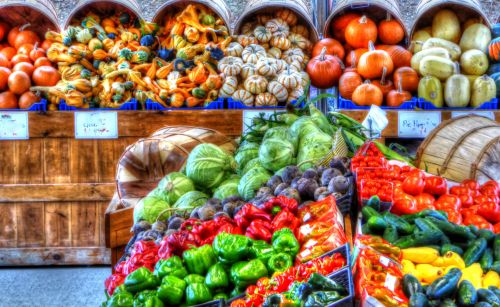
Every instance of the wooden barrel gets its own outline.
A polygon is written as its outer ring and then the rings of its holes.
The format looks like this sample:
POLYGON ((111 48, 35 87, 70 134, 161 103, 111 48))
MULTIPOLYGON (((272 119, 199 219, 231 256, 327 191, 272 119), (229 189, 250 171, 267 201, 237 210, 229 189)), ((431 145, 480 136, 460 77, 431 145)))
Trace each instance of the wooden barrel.
POLYGON ((309 39, 313 42, 319 41, 319 33, 316 27, 313 18, 313 13, 306 1, 300 0, 249 0, 244 10, 236 21, 234 28, 234 34, 238 34, 241 33, 241 26, 252 18, 257 14, 262 13, 273 13, 280 8, 286 8, 292 10, 298 15, 299 19, 309 30, 310 35, 309 39))
POLYGON ((14 26, 30 23, 31 25, 30 29, 37 32, 38 35, 42 38, 44 37, 47 30, 53 30, 58 31, 60 30, 56 10, 52 1, 48 0, 32 0, 28 1, 24 0, 2 0, 0 3, 0 20, 5 22, 9 25, 14 26))
POLYGON ((142 18, 142 13, 140 3, 136 0, 80 0, 69 14, 65 20, 63 30, 75 21, 73 20, 79 20, 86 16, 89 13, 93 13, 100 16, 108 16, 116 14, 118 12, 125 12, 129 13, 133 17, 138 18, 142 18))
POLYGON ((459 18, 461 22, 471 18, 475 18, 479 17, 483 19, 486 24, 491 28, 491 24, 486 13, 484 12, 480 3, 478 0, 421 0, 417 6, 414 21, 411 27, 411 36, 418 29, 431 25, 434 16, 439 10, 446 9, 451 9, 459 18))
POLYGON ((165 15, 172 12, 172 10, 180 11, 185 8, 189 4, 193 3, 197 4, 201 4, 209 8, 221 18, 229 28, 231 24, 231 13, 229 9, 224 0, 168 0, 163 2, 154 15, 152 21, 162 26, 165 22, 165 15))
POLYGON ((150 138, 141 139, 127 148, 119 160, 117 170, 116 180, 118 193, 121 203, 125 207, 129 207, 134 206, 139 199, 144 197, 157 186, 158 182, 168 173, 180 170, 192 149, 197 145, 203 143, 212 143, 230 152, 234 151, 236 147, 235 142, 228 137, 212 129, 184 126, 177 127, 169 127, 156 131, 150 138))
POLYGON ((420 146, 417 152, 417 166, 433 174, 440 175, 454 181, 459 182, 469 178, 475 179, 482 183, 488 180, 495 180, 500 182, 500 125, 494 121, 487 118, 475 115, 467 115, 445 121, 435 128, 420 146))
POLYGON ((408 36, 408 30, 406 26, 397 0, 339 0, 334 3, 334 0, 329 0, 330 13, 325 23, 323 30, 323 36, 328 37, 332 37, 331 29, 331 25, 335 18, 348 12, 352 12, 353 11, 365 13, 372 19, 377 22, 386 18, 388 13, 404 27, 407 38, 408 36))

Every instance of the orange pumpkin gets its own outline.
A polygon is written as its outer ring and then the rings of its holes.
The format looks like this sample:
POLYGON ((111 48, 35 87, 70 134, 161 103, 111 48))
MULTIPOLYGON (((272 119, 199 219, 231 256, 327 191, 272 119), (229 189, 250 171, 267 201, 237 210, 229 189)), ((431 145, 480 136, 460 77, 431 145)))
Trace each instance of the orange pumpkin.
POLYGON ((18 54, 21 54, 29 56, 30 52, 34 49, 34 45, 29 43, 28 43, 20 46, 17 51, 18 54))
POLYGON ((352 13, 347 13, 334 19, 331 26, 331 31, 333 35, 334 38, 342 42, 345 42, 345 30, 348 24, 353 20, 361 18, 361 15, 351 12, 352 13))
POLYGON ((20 27, 18 26, 14 27, 9 31, 7 38, 7 40, 10 46, 14 46, 14 43, 16 38, 20 31, 20 27))
POLYGON ((356 104, 362 106, 367 106, 374 105, 381 106, 383 101, 383 95, 380 89, 368 81, 357 87, 353 93, 352 97, 352 101, 356 104))
POLYGON ((395 45, 399 43, 404 39, 405 33, 404 29, 400 23, 396 20, 392 19, 391 13, 387 13, 387 18, 379 23, 378 28, 378 35, 382 43, 390 45, 395 45))
POLYGON ((5 67, 10 68, 11 66, 11 62, 7 59, 5 55, 1 54, 0 55, 0 65, 1 67, 5 67))
POLYGON ((30 52, 29 56, 32 61, 35 62, 38 58, 46 56, 44 55, 46 54, 44 49, 40 48, 36 45, 35 45, 33 50, 30 52))
POLYGON ((40 47, 44 50, 48 50, 52 44, 53 43, 49 40, 44 40, 41 45, 40 47))
POLYGON ((40 99, 40 98, 32 92, 31 91, 27 91, 19 97, 19 102, 18 100, 19 108, 24 109, 26 109, 30 107, 35 103, 41 100, 40 99))
POLYGON ((32 78, 34 83, 38 86, 53 86, 57 84, 57 83, 60 79, 60 74, 57 69, 54 68, 50 66, 40 66, 34 70, 32 78))
POLYGON ((385 68, 384 67, 382 75, 380 80, 376 80, 372 81, 372 84, 376 86, 380 89, 382 93, 384 98, 385 98, 390 91, 394 89, 394 85, 392 81, 388 78, 387 77, 387 69, 385 68))
POLYGON ((7 89, 8 82, 8 78, 11 73, 11 70, 8 68, 4 67, 0 67, 0 91, 7 89))
POLYGON ((396 45, 395 46, 391 46, 386 50, 393 62, 394 66, 394 68, 397 68, 407 66, 411 66, 411 62, 412 54, 410 51, 400 46, 396 45))
POLYGON ((20 28, 19 31, 15 37, 12 45, 16 48, 19 49, 22 45, 26 44, 30 44, 34 45, 37 43, 41 43, 40 39, 36 33, 30 30, 26 30, 27 26, 25 25, 20 28))
POLYGON ((417 72, 413 69, 410 67, 402 67, 397 69, 394 73, 393 79, 395 84, 401 84, 402 89, 403 91, 414 92, 418 90, 419 81, 419 77, 417 72))
POLYGON ((389 75, 393 72, 394 66, 393 62, 390 56, 386 51, 380 50, 375 50, 373 43, 370 40, 369 45, 369 51, 365 53, 360 57, 357 68, 360 75, 367 79, 372 79, 381 78, 385 66, 387 70, 386 74, 389 75))
POLYGON ((401 86, 401 81, 398 85, 398 89, 396 90, 392 90, 388 93, 386 101, 387 106, 392 107, 398 107, 405 102, 412 99, 412 95, 409 91, 404 91, 401 86))
POLYGON ((341 96, 346 99, 352 100, 352 97, 353 93, 357 87, 363 84, 362 78, 361 77, 358 73, 354 72, 346 72, 340 77, 339 84, 339 91, 341 96))
POLYGON ((21 71, 16 71, 11 73, 8 79, 8 84, 9 90, 15 94, 20 95, 29 90, 31 83, 30 77, 25 72, 21 71))
POLYGON ((2 54, 10 61, 17 53, 17 50, 13 47, 10 46, 3 48, 0 52, 2 54))
POLYGON ((325 48, 326 46, 326 52, 327 54, 336 56, 342 60, 343 60, 345 55, 345 51, 341 43, 338 41, 334 39, 330 38, 324 38, 315 44, 315 45, 312 52, 312 56, 314 57, 320 54, 324 46, 325 48))
POLYGON ((346 66, 357 67, 357 64, 361 56, 365 53, 369 51, 368 49, 364 48, 358 48, 360 49, 356 49, 347 54, 346 60, 345 62, 346 66))
POLYGON ((31 63, 24 62, 20 62, 13 67, 13 71, 22 71, 26 73, 27 75, 31 77, 35 68, 31 63))
POLYGON ((2 41, 7 33, 9 28, 8 24, 4 22, 0 22, 0 41, 2 41))
POLYGON ((15 65, 22 62, 26 62, 31 63, 31 61, 28 55, 20 54, 18 54, 14 56, 11 61, 12 65, 16 66, 15 65))
POLYGON ((10 91, 7 91, 0 93, 0 109, 14 109, 18 108, 18 104, 16 95, 10 91))
POLYGON ((377 39, 377 27, 375 23, 365 15, 360 18, 350 21, 345 30, 345 39, 348 44, 355 48, 367 48, 370 41, 375 42, 377 39))
POLYGON ((307 65, 306 70, 309 75, 311 80, 311 84, 316 87, 322 89, 331 87, 337 85, 342 72, 342 68, 339 59, 332 55, 326 54, 327 48, 323 46, 322 52, 317 56, 311 59, 307 65))
POLYGON ((34 63, 35 68, 42 66, 52 66, 52 64, 48 58, 44 57, 39 57, 34 63))

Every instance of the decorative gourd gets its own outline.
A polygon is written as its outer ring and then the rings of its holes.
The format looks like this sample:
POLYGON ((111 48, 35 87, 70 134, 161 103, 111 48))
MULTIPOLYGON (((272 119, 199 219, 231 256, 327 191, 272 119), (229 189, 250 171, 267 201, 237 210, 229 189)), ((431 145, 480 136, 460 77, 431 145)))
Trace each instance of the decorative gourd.
POLYGON ((460 74, 460 67, 458 63, 454 63, 455 70, 453 75, 449 77, 446 81, 445 86, 444 96, 447 107, 465 107, 469 104, 470 100, 470 96, 471 88, 468 78, 460 74))
POLYGON ((219 96, 223 98, 227 98, 232 97, 232 96, 237 89, 238 85, 238 80, 236 76, 230 76, 226 77, 224 82, 220 90, 219 91, 219 96))
POLYGON ((387 78, 387 70, 388 69, 384 68, 382 74, 382 76, 380 80, 374 80, 370 83, 375 86, 377 86, 382 92, 384 99, 390 91, 394 89, 394 84, 391 80, 387 78))
POLYGON ((454 69, 454 63, 449 59, 432 55, 424 57, 420 63, 419 70, 421 75, 425 76, 429 75, 434 76, 443 81, 446 81, 449 77, 453 75, 454 69))
POLYGON ((387 94, 386 101, 387 106, 392 107, 398 107, 402 105, 403 103, 412 99, 412 95, 410 92, 402 90, 401 81, 398 85, 398 89, 396 90, 392 90, 387 94))
POLYGON ((243 35, 239 35, 237 39, 238 42, 241 46, 246 47, 252 44, 257 44, 258 42, 256 38, 252 36, 243 35))
POLYGON ((273 19, 274 18, 270 15, 259 14, 256 16, 257 22, 258 24, 262 24, 264 25, 269 21, 273 19))
POLYGON ((301 72, 300 72, 302 83, 302 87, 306 88, 309 84, 310 82, 310 78, 308 74, 306 73, 308 72, 303 71, 301 72))
POLYGON ((195 43, 196 43, 199 41, 200 37, 200 33, 196 28, 189 26, 187 26, 184 31, 184 36, 188 42, 195 43))
POLYGON ((241 29, 241 33, 244 35, 249 36, 253 34, 253 31, 255 27, 255 24, 251 22, 247 22, 245 23, 244 23, 241 29))
POLYGON ((277 68, 274 60, 270 58, 262 58, 257 62, 256 67, 257 73, 261 75, 267 77, 271 77, 277 74, 277 68))
POLYGON ((476 23, 468 27, 463 33, 460 42, 460 46, 462 49, 462 51, 468 51, 466 50, 476 49, 480 50, 485 53, 486 53, 488 49, 488 45, 492 39, 490 29, 485 25, 480 23, 476 23))
POLYGON ((304 88, 300 86, 294 89, 290 92, 289 93, 288 100, 287 98, 287 103, 290 103, 296 101, 305 94, 304 92, 304 88))
POLYGON ((298 19, 296 14, 292 11, 289 9, 281 9, 276 12, 276 16, 286 22, 289 26, 293 26, 297 24, 298 19))
POLYGON ((426 76, 421 78, 419 82, 418 91, 418 97, 432 103, 435 107, 439 108, 443 107, 444 100, 443 97, 443 89, 441 81, 437 78, 432 76, 426 76))
POLYGON ((467 28, 468 28, 474 24, 479 23, 483 23, 483 22, 482 18, 470 18, 463 22, 461 28, 463 33, 467 28))
POLYGON ((256 44, 251 44, 244 48, 243 52, 242 53, 242 58, 245 63, 251 63, 256 64, 259 59, 262 58, 266 57, 266 53, 265 49, 261 46, 256 44))
POLYGON ((254 96, 248 91, 243 89, 239 89, 234 92, 232 96, 232 99, 236 101, 240 101, 242 103, 247 106, 253 106, 254 100, 254 96))
POLYGON ((312 55, 314 57, 320 54, 323 48, 325 47, 326 49, 326 54, 332 55, 336 56, 342 60, 343 60, 345 55, 345 51, 341 43, 338 41, 334 39, 330 38, 324 38, 316 43, 313 48, 312 55))
POLYGON ((275 62, 277 69, 277 73, 280 74, 284 71, 288 69, 289 67, 287 63, 283 60, 279 59, 278 58, 275 62))
POLYGON ((458 43, 461 35, 461 31, 460 22, 456 14, 452 11, 447 9, 443 9, 436 13, 433 18, 432 27, 432 37, 439 38, 447 40, 451 42, 458 43))
POLYGON ((290 32, 296 34, 300 35, 305 38, 309 38, 309 31, 307 27, 303 25, 299 24, 294 26, 290 29, 290 32))
POLYGON ((255 98, 255 106, 259 107, 260 106, 276 106, 277 104, 277 99, 273 94, 266 92, 264 93, 258 94, 255 98))
POLYGON ((292 33, 290 34, 289 34, 288 38, 290 41, 292 47, 295 48, 307 49, 311 43, 310 41, 301 35, 300 34, 292 33))
POLYGON ((496 85, 496 89, 497 93, 496 94, 497 98, 500 98, 500 73, 495 73, 490 76, 494 81, 496 85))
POLYGON ((422 49, 422 50, 426 50, 431 48, 440 47, 445 49, 449 52, 452 61, 457 61, 460 57, 462 53, 460 46, 456 44, 446 40, 439 38, 430 38, 423 44, 422 49))
POLYGON ((245 80, 244 85, 245 89, 251 93, 256 95, 265 92, 267 88, 268 82, 266 78, 262 76, 257 75, 253 75, 251 76, 250 76, 245 80))
POLYGON ((356 104, 362 106, 367 106, 374 105, 381 106, 383 101, 383 95, 381 90, 376 86, 372 84, 368 80, 361 85, 357 87, 353 93, 352 97, 352 101, 356 104))
POLYGON ((367 48, 370 41, 374 43, 377 39, 377 27, 375 23, 365 15, 360 18, 350 21, 345 30, 345 39, 349 45, 355 48, 367 48))
POLYGON ((226 50, 226 55, 229 56, 237 57, 241 57, 243 50, 243 46, 236 42, 231 42, 228 46, 226 50))
POLYGON ((419 83, 419 79, 418 74, 415 70, 409 67, 402 67, 397 69, 394 73, 393 79, 395 84, 401 84, 402 90, 410 92, 414 92, 418 90, 419 83))
POLYGON ((432 37, 430 33, 424 30, 420 30, 415 32, 412 38, 411 44, 413 53, 416 53, 422 50, 422 47, 425 42, 432 37))
POLYGON ((286 51, 285 52, 283 55, 283 59, 288 63, 292 63, 293 61, 297 61, 300 63, 304 63, 304 56, 305 56, 301 48, 294 48, 286 51))
POLYGON ((205 67, 203 63, 200 62, 198 65, 189 72, 188 76, 191 82, 193 82, 197 84, 201 84, 206 81, 207 77, 208 79, 209 72, 205 67))
POLYGON ((366 79, 373 79, 380 78, 382 75, 384 67, 387 69, 387 74, 389 75, 393 72, 394 66, 391 58, 387 52, 382 50, 375 50, 373 42, 369 41, 369 51, 365 53, 360 57, 357 68, 360 75, 366 79))
POLYGON ((358 73, 354 72, 346 72, 340 77, 339 84, 339 91, 341 96, 346 99, 351 100, 352 100, 352 95, 355 89, 363 83, 361 76, 358 73))
POLYGON ((278 48, 284 51, 289 49, 291 47, 291 43, 289 39, 287 37, 281 36, 273 36, 270 42, 271 46, 278 48))
POLYGON ((500 62, 500 38, 494 38, 490 43, 488 47, 488 55, 491 61, 496 62, 500 62))
POLYGON ((386 51, 392 59, 394 66, 395 69, 406 66, 410 66, 411 65, 412 53, 406 49, 400 46, 396 45, 394 46, 389 46, 386 50, 386 51))
POLYGON ((451 57, 448 51, 445 49, 441 47, 435 47, 425 50, 423 50, 413 55, 412 59, 411 60, 411 67, 419 73, 420 73, 420 63, 425 57, 430 56, 434 56, 441 57, 446 59, 450 59, 451 57))
POLYGON ((491 29, 493 37, 493 38, 497 38, 500 37, 500 23, 495 23, 497 24, 492 25, 492 29, 491 29))
POLYGON ((352 51, 348 53, 346 57, 345 64, 347 66, 353 67, 357 67, 357 63, 358 63, 360 57, 365 53, 369 51, 369 50, 364 48, 361 48, 353 50, 352 51))
POLYGON ((351 12, 340 16, 339 17, 334 19, 331 26, 331 34, 332 32, 334 38, 342 42, 345 42, 345 30, 348 25, 352 20, 356 20, 361 18, 362 16, 356 13, 352 12, 351 12))
POLYGON ((230 56, 224 58, 218 62, 218 69, 227 76, 235 76, 239 74, 240 74, 243 63, 241 59, 237 57, 230 56))
POLYGON ((326 54, 328 48, 324 47, 322 51, 319 55, 312 58, 307 65, 307 69, 306 70, 309 75, 311 80, 311 84, 316 87, 322 89, 329 88, 338 84, 339 79, 342 73, 342 68, 340 64, 338 59, 334 56, 326 54))
POLYGON ((304 64, 297 61, 293 61, 289 63, 288 66, 291 70, 293 70, 297 72, 301 72, 305 67, 305 65, 304 64))
POLYGON ((405 33, 404 29, 400 23, 396 20, 394 20, 389 12, 387 12, 387 18, 379 22, 378 29, 378 35, 382 43, 391 45, 395 45, 402 41, 405 37, 405 33))
POLYGON ((288 90, 280 83, 276 81, 272 81, 268 83, 267 91, 276 97, 277 101, 280 102, 284 102, 287 100, 288 96, 288 90))
POLYGON ((273 47, 266 51, 268 56, 276 59, 280 59, 282 55, 282 51, 279 48, 273 47))
POLYGON ((241 70, 241 76, 244 80, 248 78, 250 76, 257 74, 257 70, 255 64, 250 63, 246 63, 242 65, 241 70))
POLYGON ((253 34, 257 39, 260 43, 266 43, 270 41, 272 37, 272 34, 266 27, 262 26, 258 26, 254 29, 253 34))
POLYGON ((480 107, 483 103, 491 101, 492 99, 496 97, 497 90, 495 82, 491 77, 487 75, 483 75, 475 80, 472 86, 471 107, 475 108, 480 107))
POLYGON ((463 53, 460 59, 460 63, 463 71, 465 74, 476 75, 481 75, 487 72, 489 65, 488 57, 481 51, 476 49, 472 49, 467 51, 463 53))
POLYGON ((292 89, 292 90, 301 84, 301 75, 295 71, 291 70, 289 66, 288 68, 279 74, 277 80, 280 83, 288 89, 292 89))
POLYGON ((274 36, 287 37, 289 33, 289 25, 283 20, 279 18, 275 18, 268 21, 265 25, 265 26, 273 35, 274 36))

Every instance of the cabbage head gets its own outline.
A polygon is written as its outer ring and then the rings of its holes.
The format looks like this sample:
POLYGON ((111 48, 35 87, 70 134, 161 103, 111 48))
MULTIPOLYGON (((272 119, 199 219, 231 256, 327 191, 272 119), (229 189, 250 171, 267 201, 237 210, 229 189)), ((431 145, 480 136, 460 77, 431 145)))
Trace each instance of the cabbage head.
POLYGON ((190 191, 179 198, 173 207, 179 210, 178 214, 179 213, 184 213, 188 215, 194 208, 199 207, 205 204, 209 197, 204 193, 197 191, 190 191))
POLYGON ((294 147, 288 140, 284 139, 279 139, 271 138, 264 141, 259 150, 259 160, 264 167, 269 170, 274 172, 292 163, 295 154, 294 147))
MULTIPOLYGON (((163 200, 159 198, 151 196, 146 196, 148 197, 143 198, 138 202, 134 208, 133 218, 135 223, 140 222, 138 221, 144 220, 150 223, 154 223, 161 212, 166 209, 170 208, 169 204, 163 200)), ((170 212, 166 212, 161 216, 167 218, 170 216, 170 212)))
POLYGON ((315 134, 315 133, 322 132, 321 130, 309 116, 302 116, 291 125, 290 130, 292 137, 297 138, 300 140, 305 136, 311 136, 315 134))
POLYGON ((303 171, 314 166, 317 162, 321 160, 330 152, 332 145, 331 143, 327 144, 323 143, 309 143, 299 149, 297 160, 298 165, 300 170, 303 171))
POLYGON ((254 159, 253 159, 246 164, 245 167, 238 173, 242 176, 250 170, 256 168, 260 168, 264 170, 266 169, 262 166, 262 165, 258 157, 254 159))
POLYGON ((246 143, 240 147, 237 151, 235 158, 236 163, 237 163, 240 170, 244 168, 247 163, 251 160, 258 157, 259 148, 259 144, 251 142, 247 143, 246 143))
POLYGON ((243 199, 247 201, 255 197, 256 191, 262 186, 270 179, 271 175, 269 172, 262 168, 255 168, 250 170, 245 174, 244 174, 239 183, 238 187, 238 191, 240 195, 243 199))
POLYGON ((240 178, 233 178, 225 181, 214 191, 213 197, 222 200, 230 196, 237 195, 239 196, 238 190, 238 186, 240 181, 240 178))
POLYGON ((157 189, 160 194, 156 194, 161 198, 164 199, 167 203, 172 204, 176 202, 181 196, 188 192, 195 190, 192 180, 185 175, 179 172, 172 172, 163 178, 159 183, 157 189))
POLYGON ((288 128, 286 127, 275 127, 270 129, 264 134, 263 141, 267 140, 268 139, 275 139, 286 140, 293 144, 295 150, 297 149, 298 145, 298 138, 292 136, 288 128))
POLYGON ((186 175, 199 187, 211 189, 216 187, 236 169, 237 164, 232 156, 217 146, 212 144, 200 144, 195 147, 189 155, 186 164, 186 175))
POLYGON ((310 116, 313 121, 321 130, 329 135, 333 135, 334 131, 335 132, 327 117, 318 109, 312 104, 309 105, 310 116))

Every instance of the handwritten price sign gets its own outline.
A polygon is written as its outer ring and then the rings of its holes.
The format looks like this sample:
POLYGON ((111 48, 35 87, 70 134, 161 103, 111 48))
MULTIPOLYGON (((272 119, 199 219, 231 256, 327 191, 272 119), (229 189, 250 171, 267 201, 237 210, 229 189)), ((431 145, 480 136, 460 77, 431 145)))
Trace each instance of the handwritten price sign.
POLYGON ((440 124, 441 120, 441 112, 424 112, 402 111, 398 112, 398 136, 405 138, 424 138, 435 128, 440 124))
POLYGON ((0 140, 24 140, 29 139, 28 120, 28 112, 0 112, 0 140))
POLYGON ((109 139, 118 138, 117 112, 112 112, 107 111, 103 112, 75 112, 75 139, 109 139))

